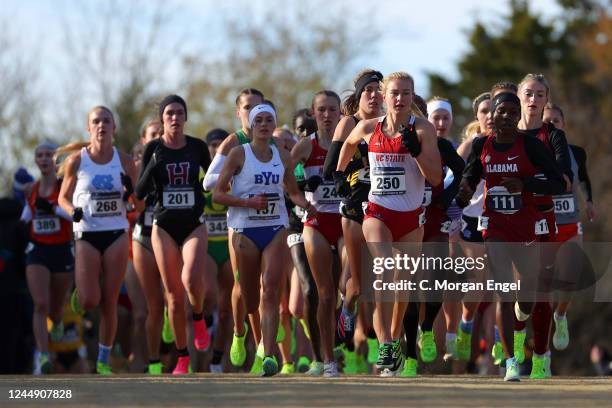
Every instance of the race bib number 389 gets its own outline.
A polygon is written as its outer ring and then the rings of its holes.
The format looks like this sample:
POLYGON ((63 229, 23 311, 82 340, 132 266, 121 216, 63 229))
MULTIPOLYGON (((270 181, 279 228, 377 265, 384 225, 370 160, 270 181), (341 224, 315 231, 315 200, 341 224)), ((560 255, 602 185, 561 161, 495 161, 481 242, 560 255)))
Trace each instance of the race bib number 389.
POLYGON ((405 170, 400 167, 396 168, 392 167, 385 167, 383 168, 379 167, 377 168, 372 168, 370 173, 371 181, 371 193, 375 195, 400 195, 405 193, 406 191, 405 170))
POLYGON ((32 221, 33 232, 38 235, 48 235, 56 233, 60 231, 60 221, 58 217, 35 217, 32 221))

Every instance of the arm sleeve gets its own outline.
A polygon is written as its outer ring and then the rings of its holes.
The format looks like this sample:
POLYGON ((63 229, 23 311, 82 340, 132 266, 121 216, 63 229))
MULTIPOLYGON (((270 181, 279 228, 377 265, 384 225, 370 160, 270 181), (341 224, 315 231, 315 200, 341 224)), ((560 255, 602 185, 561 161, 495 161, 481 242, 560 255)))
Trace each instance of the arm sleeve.
POLYGON ((323 170, 323 178, 326 180, 333 180, 333 173, 336 169, 341 149, 344 142, 342 141, 332 141, 330 148, 326 156, 324 165, 323 170))
POLYGON ((72 216, 66 212, 63 208, 58 205, 54 207, 54 214, 58 216, 72 222, 72 216))
POLYGON ((482 165, 480 158, 486 137, 481 137, 474 140, 472 146, 472 150, 469 156, 463 172, 463 177, 469 184, 471 188, 475 191, 477 186, 481 179, 483 170, 482 165))
POLYGON ((222 168, 227 156, 216 153, 216 154, 207 170, 203 181, 203 185, 204 189, 208 191, 212 191, 216 185, 222 168))
POLYGON ((452 173, 452 180, 449 185, 445 188, 438 198, 439 202, 446 208, 449 207, 453 199, 458 194, 462 174, 465 168, 465 163, 461 157, 457 153, 451 143, 444 139, 440 138, 438 140, 438 146, 443 163, 449 168, 452 173))
POLYGON ((563 174, 564 174, 570 179, 568 180, 573 180, 573 173, 571 167, 571 160, 569 152, 569 148, 565 134, 563 131, 564 130, 553 128, 550 134, 550 141, 552 146, 554 150, 555 158, 556 163, 563 174))
POLYGON ((578 166, 578 172, 577 176, 581 187, 586 197, 586 201, 593 202, 592 193, 592 188, 588 172, 586 163, 587 159, 586 151, 582 148, 574 145, 570 145, 570 149, 571 149, 578 166))
POLYGON ((525 137, 525 148, 528 157, 532 164, 540 168, 546 177, 546 180, 541 180, 534 177, 522 177, 525 190, 530 192, 549 195, 562 194, 565 189, 565 182, 562 174, 543 142, 536 138, 532 137, 525 137))
POLYGON ((152 163, 152 157, 156 150, 157 145, 157 141, 152 141, 146 145, 143 155, 141 169, 135 188, 136 198, 140 200, 144 199, 145 197, 153 187, 153 174, 155 167, 155 162, 152 163))
POLYGON ((33 216, 30 206, 27 203, 25 204, 20 217, 20 220, 26 223, 30 222, 32 220, 33 216))

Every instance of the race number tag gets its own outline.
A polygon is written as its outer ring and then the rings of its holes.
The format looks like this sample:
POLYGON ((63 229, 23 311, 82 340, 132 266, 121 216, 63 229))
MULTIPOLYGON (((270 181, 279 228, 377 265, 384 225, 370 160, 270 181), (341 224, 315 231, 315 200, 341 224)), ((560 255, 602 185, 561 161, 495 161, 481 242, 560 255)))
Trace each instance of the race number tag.
POLYGON ((444 233, 448 233, 450 232, 451 222, 450 220, 446 220, 448 221, 444 221, 441 225, 440 231, 444 233))
POLYGON ((189 186, 180 187, 178 186, 165 186, 163 191, 162 204, 164 208, 177 209, 181 209, 192 208, 195 204, 195 193, 193 187, 189 186))
POLYGON ((151 227, 153 224, 153 211, 151 210, 146 210, 144 216, 144 226, 149 227, 151 227))
POLYGON ((91 197, 90 206, 91 215, 94 217, 107 217, 118 216, 122 215, 123 203, 120 192, 98 192, 96 193, 92 193, 91 197))
POLYGON ((369 184, 370 184, 370 171, 369 167, 365 167, 367 168, 363 168, 358 171, 358 181, 362 183, 369 184))
POLYGON ((483 231, 488 229, 488 225, 489 217, 483 216, 479 216, 478 219, 477 231, 483 231))
POLYGON ((296 205, 293 209, 294 213, 299 219, 303 219, 306 213, 306 210, 301 207, 296 205))
POLYGON ((320 204, 337 204, 342 200, 337 194, 334 183, 327 182, 323 182, 323 183, 319 185, 314 193, 314 201, 320 204))
POLYGON ((227 218, 224 214, 223 216, 206 216, 206 223, 209 237, 213 237, 226 236, 228 235, 227 218))
POLYGON ((549 229, 548 224, 545 218, 535 222, 535 235, 544 235, 549 234, 549 229))
POLYGON ((553 196, 554 208, 554 212, 557 214, 567 214, 575 212, 575 203, 574 198, 572 194, 567 194, 565 195, 553 196))
POLYGON ((374 195, 400 195, 406 193, 405 168, 395 167, 378 167, 371 170, 371 193, 374 195))
POLYGON ((430 185, 426 185, 425 187, 423 200, 422 205, 426 207, 430 205, 432 200, 432 189, 430 185))
POLYGON ((419 226, 421 226, 425 225, 426 221, 426 214, 425 212, 421 212, 423 213, 419 214, 419 226))
POLYGON ((510 193, 504 186, 496 186, 486 190, 486 207, 491 210, 504 214, 513 214, 519 211, 522 206, 522 202, 521 193, 510 193))
POLYGON ((58 233, 60 230, 60 221, 59 217, 35 217, 32 221, 33 232, 38 235, 48 235, 58 233))
POLYGON ((303 243, 303 237, 301 233, 294 233, 287 236, 287 244, 289 248, 293 247, 295 245, 303 243))
MULTIPOLYGON (((267 199, 267 208, 262 210, 252 209, 254 208, 249 208, 249 213, 248 218, 251 220, 267 220, 280 219, 280 198, 278 194, 274 193, 263 194, 267 199)), ((255 196, 255 193, 248 196, 251 197, 255 196)))

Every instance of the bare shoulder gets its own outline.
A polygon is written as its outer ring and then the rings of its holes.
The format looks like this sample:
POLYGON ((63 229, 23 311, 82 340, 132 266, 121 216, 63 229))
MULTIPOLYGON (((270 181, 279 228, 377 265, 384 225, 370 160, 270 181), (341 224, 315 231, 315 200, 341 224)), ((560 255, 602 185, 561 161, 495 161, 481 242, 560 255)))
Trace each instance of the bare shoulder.
POLYGON ((355 120, 352 116, 345 116, 341 118, 334 132, 333 141, 344 141, 349 135, 356 125, 355 120))
POLYGON ((73 174, 79 169, 81 162, 81 156, 80 151, 76 151, 68 156, 65 160, 66 160, 66 172, 73 174))
POLYGON ((235 132, 229 135, 225 138, 221 144, 218 149, 218 152, 222 155, 223 155, 227 156, 233 148, 239 145, 239 141, 238 137, 235 132))

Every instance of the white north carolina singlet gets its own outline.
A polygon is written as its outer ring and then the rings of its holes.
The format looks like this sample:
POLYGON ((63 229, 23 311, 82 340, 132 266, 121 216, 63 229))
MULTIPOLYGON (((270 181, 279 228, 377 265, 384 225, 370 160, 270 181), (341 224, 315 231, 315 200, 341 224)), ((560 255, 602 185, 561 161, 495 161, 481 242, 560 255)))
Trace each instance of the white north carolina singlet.
POLYGON ((85 147, 80 152, 80 164, 77 174, 77 179, 72 202, 75 207, 81 207, 83 211, 83 219, 78 223, 73 223, 73 231, 78 232, 109 231, 122 229, 127 230, 128 226, 125 204, 122 198, 123 194, 123 186, 121 180, 121 173, 124 173, 121 163, 119 154, 113 146, 113 157, 107 164, 97 164, 92 161, 85 147))
POLYGON ((241 145, 244 150, 244 162, 241 172, 233 177, 232 190, 232 195, 242 198, 246 198, 263 194, 268 198, 268 207, 264 210, 242 207, 229 207, 227 216, 229 228, 237 229, 282 225, 288 227, 288 216, 285 204, 283 182, 285 169, 278 150, 275 145, 270 145, 272 152, 272 159, 266 163, 259 161, 255 156, 249 143, 241 145))
MULTIPOLYGON (((414 210, 422 206, 425 188, 425 179, 420 170, 415 159, 403 145, 401 136, 393 138, 386 137, 381 130, 385 115, 379 119, 368 145, 368 155, 370 166, 370 191, 367 199, 373 203, 392 210, 405 212, 414 210)), ((408 124, 414 126, 416 118, 412 115, 408 124)))

